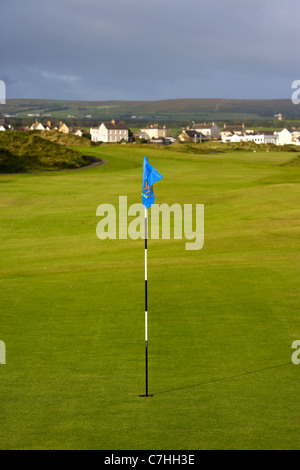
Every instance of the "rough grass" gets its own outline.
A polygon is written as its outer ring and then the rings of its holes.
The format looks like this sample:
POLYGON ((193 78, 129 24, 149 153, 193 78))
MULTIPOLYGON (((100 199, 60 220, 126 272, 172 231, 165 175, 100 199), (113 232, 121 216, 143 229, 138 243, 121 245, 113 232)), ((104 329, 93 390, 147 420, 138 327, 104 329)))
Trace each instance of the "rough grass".
POLYGON ((287 162, 285 162, 281 165, 284 166, 300 166, 300 155, 297 155, 295 158, 287 162))
POLYGON ((217 141, 206 141, 201 143, 194 143, 180 144, 180 143, 170 146, 171 150, 184 153, 206 154, 217 153, 228 153, 233 151, 264 152, 294 152, 299 151, 298 147, 294 145, 277 146, 273 144, 258 144, 254 142, 226 143, 221 142, 217 141))
POLYGON ((38 136, 30 133, 12 132, 2 132, 0 136, 0 173, 37 172, 35 171, 56 170, 78 168, 87 164, 82 154, 72 149, 68 149, 53 142, 49 142, 38 136))
POLYGON ((56 131, 34 131, 34 134, 39 136, 45 139, 58 144, 66 146, 90 146, 92 141, 88 138, 83 136, 81 137, 71 134, 66 134, 56 131))

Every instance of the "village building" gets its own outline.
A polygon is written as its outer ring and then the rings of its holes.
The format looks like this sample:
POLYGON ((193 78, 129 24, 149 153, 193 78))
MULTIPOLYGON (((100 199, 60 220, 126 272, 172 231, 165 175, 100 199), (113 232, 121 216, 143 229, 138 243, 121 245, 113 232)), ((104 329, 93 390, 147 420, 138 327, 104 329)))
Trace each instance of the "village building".
POLYGON ((208 138, 200 132, 196 130, 194 130, 187 128, 188 129, 184 129, 178 137, 179 142, 184 143, 192 143, 190 142, 198 143, 203 141, 208 140, 208 138))
POLYGON ((274 134, 278 136, 278 141, 277 145, 281 145, 279 146, 285 145, 292 144, 292 136, 291 132, 287 129, 286 128, 279 131, 274 132, 274 134))
POLYGON ((133 137, 136 139, 143 139, 148 140, 148 137, 146 133, 139 131, 133 133, 133 137))
POLYGON ((64 123, 63 122, 59 122, 58 129, 57 128, 58 132, 60 132, 65 134, 69 134, 69 130, 68 126, 64 123))
POLYGON ((298 145, 300 142, 300 129, 298 128, 293 128, 289 130, 292 136, 292 143, 296 143, 298 145))
POLYGON ((113 120, 109 122, 104 122, 96 128, 91 128, 90 130, 91 138, 92 142, 104 142, 115 143, 119 142, 123 140, 128 141, 129 139, 129 131, 126 125, 123 121, 117 122, 113 120))
POLYGON ((206 123, 202 124, 195 124, 194 122, 190 128, 191 131, 196 131, 204 136, 208 139, 219 139, 220 135, 220 130, 219 126, 215 123, 214 122, 210 123, 206 123))
POLYGON ((244 137, 244 141, 247 142, 254 142, 258 144, 271 144, 278 145, 278 136, 271 131, 266 131, 259 133, 252 131, 252 133, 246 133, 244 137))
POLYGON ((169 136, 169 132, 165 125, 162 126, 158 124, 152 124, 142 129, 141 130, 141 135, 147 140, 163 138, 165 138, 169 136))
POLYGON ((33 123, 29 129, 31 131, 36 131, 36 130, 40 131, 44 131, 45 129, 45 128, 42 123, 41 123, 37 121, 34 124, 33 123))
POLYGON ((80 137, 82 137, 83 133, 81 129, 79 128, 75 129, 70 129, 70 134, 80 137))
POLYGON ((47 121, 46 126, 45 124, 45 129, 46 131, 57 130, 57 127, 55 130, 53 125, 52 127, 51 121, 47 121))
POLYGON ((233 143, 246 142, 253 142, 257 144, 266 144, 283 145, 287 145, 293 143, 292 138, 292 133, 286 129, 275 131, 276 132, 270 131, 255 132, 253 131, 246 131, 243 135, 236 133, 223 136, 222 141, 225 143, 229 142, 233 143))
POLYGON ((262 134, 263 138, 263 142, 261 143, 267 144, 271 144, 278 145, 278 136, 271 131, 266 131, 262 134))
POLYGON ((232 137, 235 135, 240 136, 244 136, 247 130, 245 125, 243 122, 242 125, 228 125, 225 123, 223 127, 223 129, 220 133, 220 136, 223 142, 230 142, 232 137))
POLYGON ((150 144, 165 145, 169 145, 171 142, 166 139, 168 138, 161 137, 159 138, 152 138, 149 142, 150 144))
POLYGON ((69 133, 69 129, 68 126, 61 121, 60 121, 58 125, 53 124, 52 126, 51 121, 46 121, 48 122, 44 125, 38 122, 34 123, 29 129, 30 130, 37 130, 56 131, 61 132, 67 134, 69 133))

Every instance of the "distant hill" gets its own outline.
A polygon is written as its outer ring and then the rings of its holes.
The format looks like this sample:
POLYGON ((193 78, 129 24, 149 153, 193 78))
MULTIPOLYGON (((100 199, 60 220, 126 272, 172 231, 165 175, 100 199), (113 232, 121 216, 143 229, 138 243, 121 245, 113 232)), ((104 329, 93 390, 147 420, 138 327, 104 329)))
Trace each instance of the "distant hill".
POLYGON ((275 116, 281 112, 283 119, 300 119, 300 106, 293 105, 290 99, 270 100, 244 100, 222 99, 176 99, 153 101, 75 101, 53 100, 8 99, 6 105, 0 106, 0 114, 5 115, 16 115, 20 118, 27 118, 43 120, 50 119, 83 119, 94 121, 116 118, 128 121, 162 120, 187 121, 193 120, 197 121, 210 120, 220 121, 239 120, 276 120, 275 116))

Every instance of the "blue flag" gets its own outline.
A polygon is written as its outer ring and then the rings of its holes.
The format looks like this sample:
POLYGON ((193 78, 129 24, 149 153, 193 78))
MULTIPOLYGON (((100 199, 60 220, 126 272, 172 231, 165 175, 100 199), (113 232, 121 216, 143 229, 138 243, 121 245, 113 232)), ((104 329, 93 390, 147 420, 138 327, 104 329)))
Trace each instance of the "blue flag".
POLYGON ((144 157, 143 176, 143 182, 142 201, 145 208, 150 208, 154 202, 155 198, 153 190, 153 185, 164 177, 154 168, 150 165, 146 156, 144 157))

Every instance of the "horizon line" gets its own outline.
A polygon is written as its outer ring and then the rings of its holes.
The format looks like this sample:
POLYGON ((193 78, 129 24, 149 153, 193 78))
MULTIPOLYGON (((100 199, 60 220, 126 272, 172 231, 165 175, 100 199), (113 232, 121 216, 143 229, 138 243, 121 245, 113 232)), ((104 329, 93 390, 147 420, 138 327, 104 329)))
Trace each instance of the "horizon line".
POLYGON ((223 101, 291 101, 290 97, 286 98, 173 98, 151 99, 72 99, 66 98, 68 99, 60 98, 6 98, 6 101, 10 101, 14 100, 18 101, 22 100, 27 101, 25 100, 46 101, 62 101, 95 102, 148 102, 171 101, 189 101, 200 100, 223 101))

